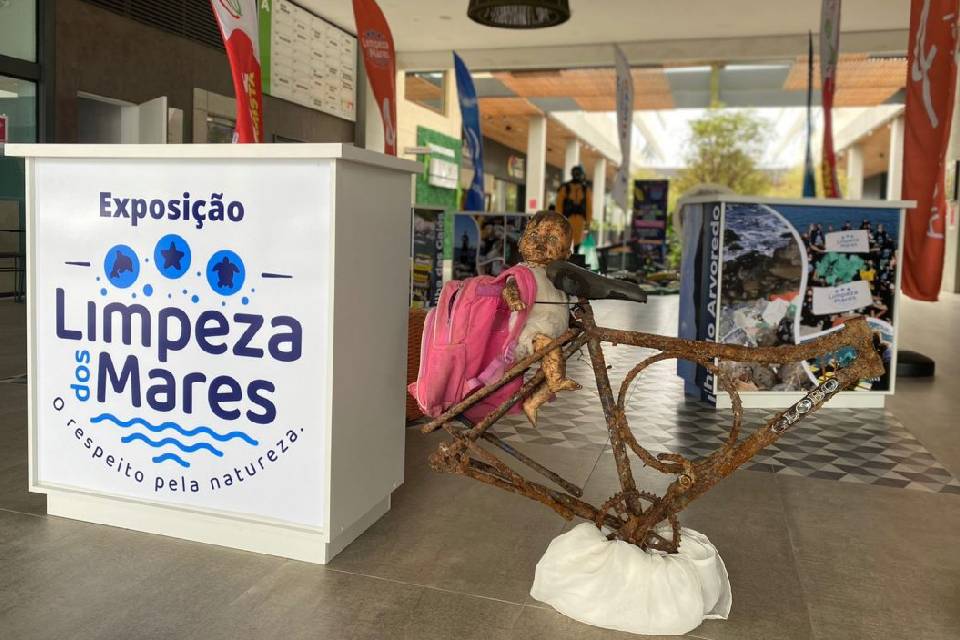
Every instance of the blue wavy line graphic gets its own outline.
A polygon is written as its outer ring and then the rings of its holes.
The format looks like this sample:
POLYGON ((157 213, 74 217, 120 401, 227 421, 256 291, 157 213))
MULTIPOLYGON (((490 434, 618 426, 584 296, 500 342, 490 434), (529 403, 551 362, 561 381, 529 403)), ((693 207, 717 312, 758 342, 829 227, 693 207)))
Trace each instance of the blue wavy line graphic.
POLYGON ((189 468, 190 464, 184 460, 174 453, 167 452, 160 455, 152 458, 153 463, 160 463, 164 461, 169 460, 173 461, 177 463, 181 466, 185 468, 189 468))
POLYGON ((253 446, 257 446, 259 442, 243 432, 237 431, 221 434, 214 431, 209 427, 201 426, 191 430, 184 429, 178 424, 174 422, 164 422, 159 425, 154 425, 141 418, 133 418, 129 420, 122 420, 110 413, 104 413, 89 420, 94 424, 105 421, 110 421, 122 428, 127 428, 137 424, 142 425, 150 431, 156 433, 169 429, 176 431, 185 436, 192 436, 203 433, 209 435, 214 439, 220 442, 224 442, 236 438, 241 439, 253 446))
POLYGON ((165 438, 157 442, 151 440, 142 433, 136 432, 121 438, 121 443, 128 443, 137 440, 142 441, 155 448, 158 448, 168 444, 172 444, 185 452, 190 453, 202 449, 207 450, 219 457, 223 456, 222 452, 211 445, 207 443, 198 443, 190 445, 186 445, 173 438, 165 438))

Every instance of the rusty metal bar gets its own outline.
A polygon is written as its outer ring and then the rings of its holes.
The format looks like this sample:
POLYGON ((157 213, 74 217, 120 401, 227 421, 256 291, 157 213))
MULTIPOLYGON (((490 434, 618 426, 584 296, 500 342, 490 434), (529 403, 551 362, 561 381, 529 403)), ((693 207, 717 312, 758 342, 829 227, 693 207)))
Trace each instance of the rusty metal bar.
POLYGON ((843 329, 802 345, 760 348, 683 340, 644 333, 597 328, 589 304, 582 300, 577 315, 583 325, 564 334, 550 345, 516 364, 503 379, 486 387, 423 428, 427 432, 441 427, 455 438, 452 443, 441 443, 429 462, 435 470, 461 474, 538 501, 566 518, 580 517, 611 529, 611 536, 647 548, 676 552, 681 538, 676 514, 806 417, 815 412, 839 392, 863 379, 883 375, 883 363, 874 348, 874 334, 864 319, 849 320, 843 329), (622 489, 599 509, 579 499, 582 491, 486 430, 543 377, 539 371, 523 388, 470 430, 452 425, 449 421, 518 375, 550 349, 569 343, 564 355, 566 359, 585 344, 589 349, 622 489), (693 463, 677 453, 654 456, 638 444, 628 426, 624 406, 629 385, 651 363, 671 358, 683 358, 708 367, 731 397, 735 419, 725 443, 707 457, 693 463), (775 415, 743 440, 738 439, 743 409, 738 392, 713 359, 747 362, 785 363, 814 358, 844 347, 854 347, 858 357, 786 410, 775 415), (614 398, 601 345, 602 341, 656 349, 664 352, 648 358, 632 369, 621 387, 618 400, 614 398), (677 475, 662 497, 636 489, 627 454, 627 446, 647 464, 661 472, 677 475), (475 441, 481 437, 569 491, 565 494, 524 478, 475 441), (655 530, 665 521, 674 529, 671 541, 655 530), (645 509, 640 501, 649 502, 645 509))
POLYGON ((423 433, 430 433, 437 430, 445 423, 450 421, 512 380, 521 375, 534 363, 542 359, 545 354, 555 347, 563 345, 578 337, 579 331, 571 330, 561 335, 545 347, 522 359, 512 366, 500 379, 481 388, 446 411, 440 416, 420 428, 423 433))
MULTIPOLYGON (((481 437, 485 440, 534 470, 541 475, 547 478, 571 494, 579 498, 582 496, 582 489, 573 483, 568 481, 558 474, 515 448, 498 436, 486 430, 481 437)), ((461 434, 467 434, 467 428, 462 428, 461 434)), ((456 428, 453 424, 452 427, 456 428)))

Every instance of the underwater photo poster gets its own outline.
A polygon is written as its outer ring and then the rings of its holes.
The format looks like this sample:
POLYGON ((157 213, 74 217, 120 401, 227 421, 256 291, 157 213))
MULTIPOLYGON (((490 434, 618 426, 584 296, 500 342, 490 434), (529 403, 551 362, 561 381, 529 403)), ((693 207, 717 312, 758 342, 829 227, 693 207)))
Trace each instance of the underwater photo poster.
MULTIPOLYGON (((757 347, 799 344, 837 329, 853 317, 866 317, 884 338, 885 350, 893 352, 896 293, 899 274, 900 210, 872 207, 726 202, 722 215, 717 266, 720 275, 716 337, 721 342, 757 347)), ((847 354, 835 354, 834 361, 802 362, 777 365, 758 363, 726 363, 722 366, 740 391, 808 391, 824 380, 847 354)), ((862 381, 858 390, 889 390, 888 381, 862 381)))

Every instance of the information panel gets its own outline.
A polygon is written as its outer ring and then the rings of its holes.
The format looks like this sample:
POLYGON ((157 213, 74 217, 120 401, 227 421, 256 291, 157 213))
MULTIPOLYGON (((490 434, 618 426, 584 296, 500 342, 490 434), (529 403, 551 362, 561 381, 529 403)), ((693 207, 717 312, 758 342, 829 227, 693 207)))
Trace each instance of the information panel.
POLYGON ((261 0, 260 5, 260 42, 264 93, 352 121, 356 120, 356 76, 357 42, 355 37, 288 0, 261 0))
POLYGON ((657 262, 664 262, 666 257, 667 211, 669 180, 656 180, 636 179, 634 183, 633 208, 630 237, 641 263, 651 259, 657 262))
MULTIPOLYGON (((835 331, 851 318, 864 317, 873 330, 887 372, 879 378, 859 381, 855 391, 889 393, 894 389, 898 289, 903 228, 901 209, 870 203, 844 202, 837 205, 802 201, 737 201, 692 203, 684 206, 684 259, 680 317, 680 337, 756 347, 802 344, 835 331)), ((761 363, 723 362, 723 369, 739 392, 806 392, 821 384, 857 355, 847 348, 811 360, 777 365, 761 363)), ((687 392, 712 402, 720 391, 714 378, 705 368, 679 364, 678 371, 685 379, 687 392)))
POLYGON ((330 272, 325 268, 330 224, 330 166, 313 160, 260 163, 250 160, 80 160, 40 159, 36 164, 35 234, 30 245, 37 248, 33 292, 35 308, 33 391, 38 483, 321 527, 324 502, 325 396, 315 390, 324 388, 330 272), (303 486, 311 487, 309 499, 304 499, 303 486))

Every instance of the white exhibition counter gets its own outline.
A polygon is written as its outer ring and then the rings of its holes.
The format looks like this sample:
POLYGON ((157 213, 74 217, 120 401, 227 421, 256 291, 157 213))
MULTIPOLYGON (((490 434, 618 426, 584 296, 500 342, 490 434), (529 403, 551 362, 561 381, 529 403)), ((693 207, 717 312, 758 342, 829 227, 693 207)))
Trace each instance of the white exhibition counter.
POLYGON ((411 173, 422 170, 419 164, 340 144, 187 145, 8 145, 6 154, 26 157, 30 490, 47 494, 49 514, 325 564, 389 509, 392 491, 403 481, 406 326, 408 299, 411 173))

